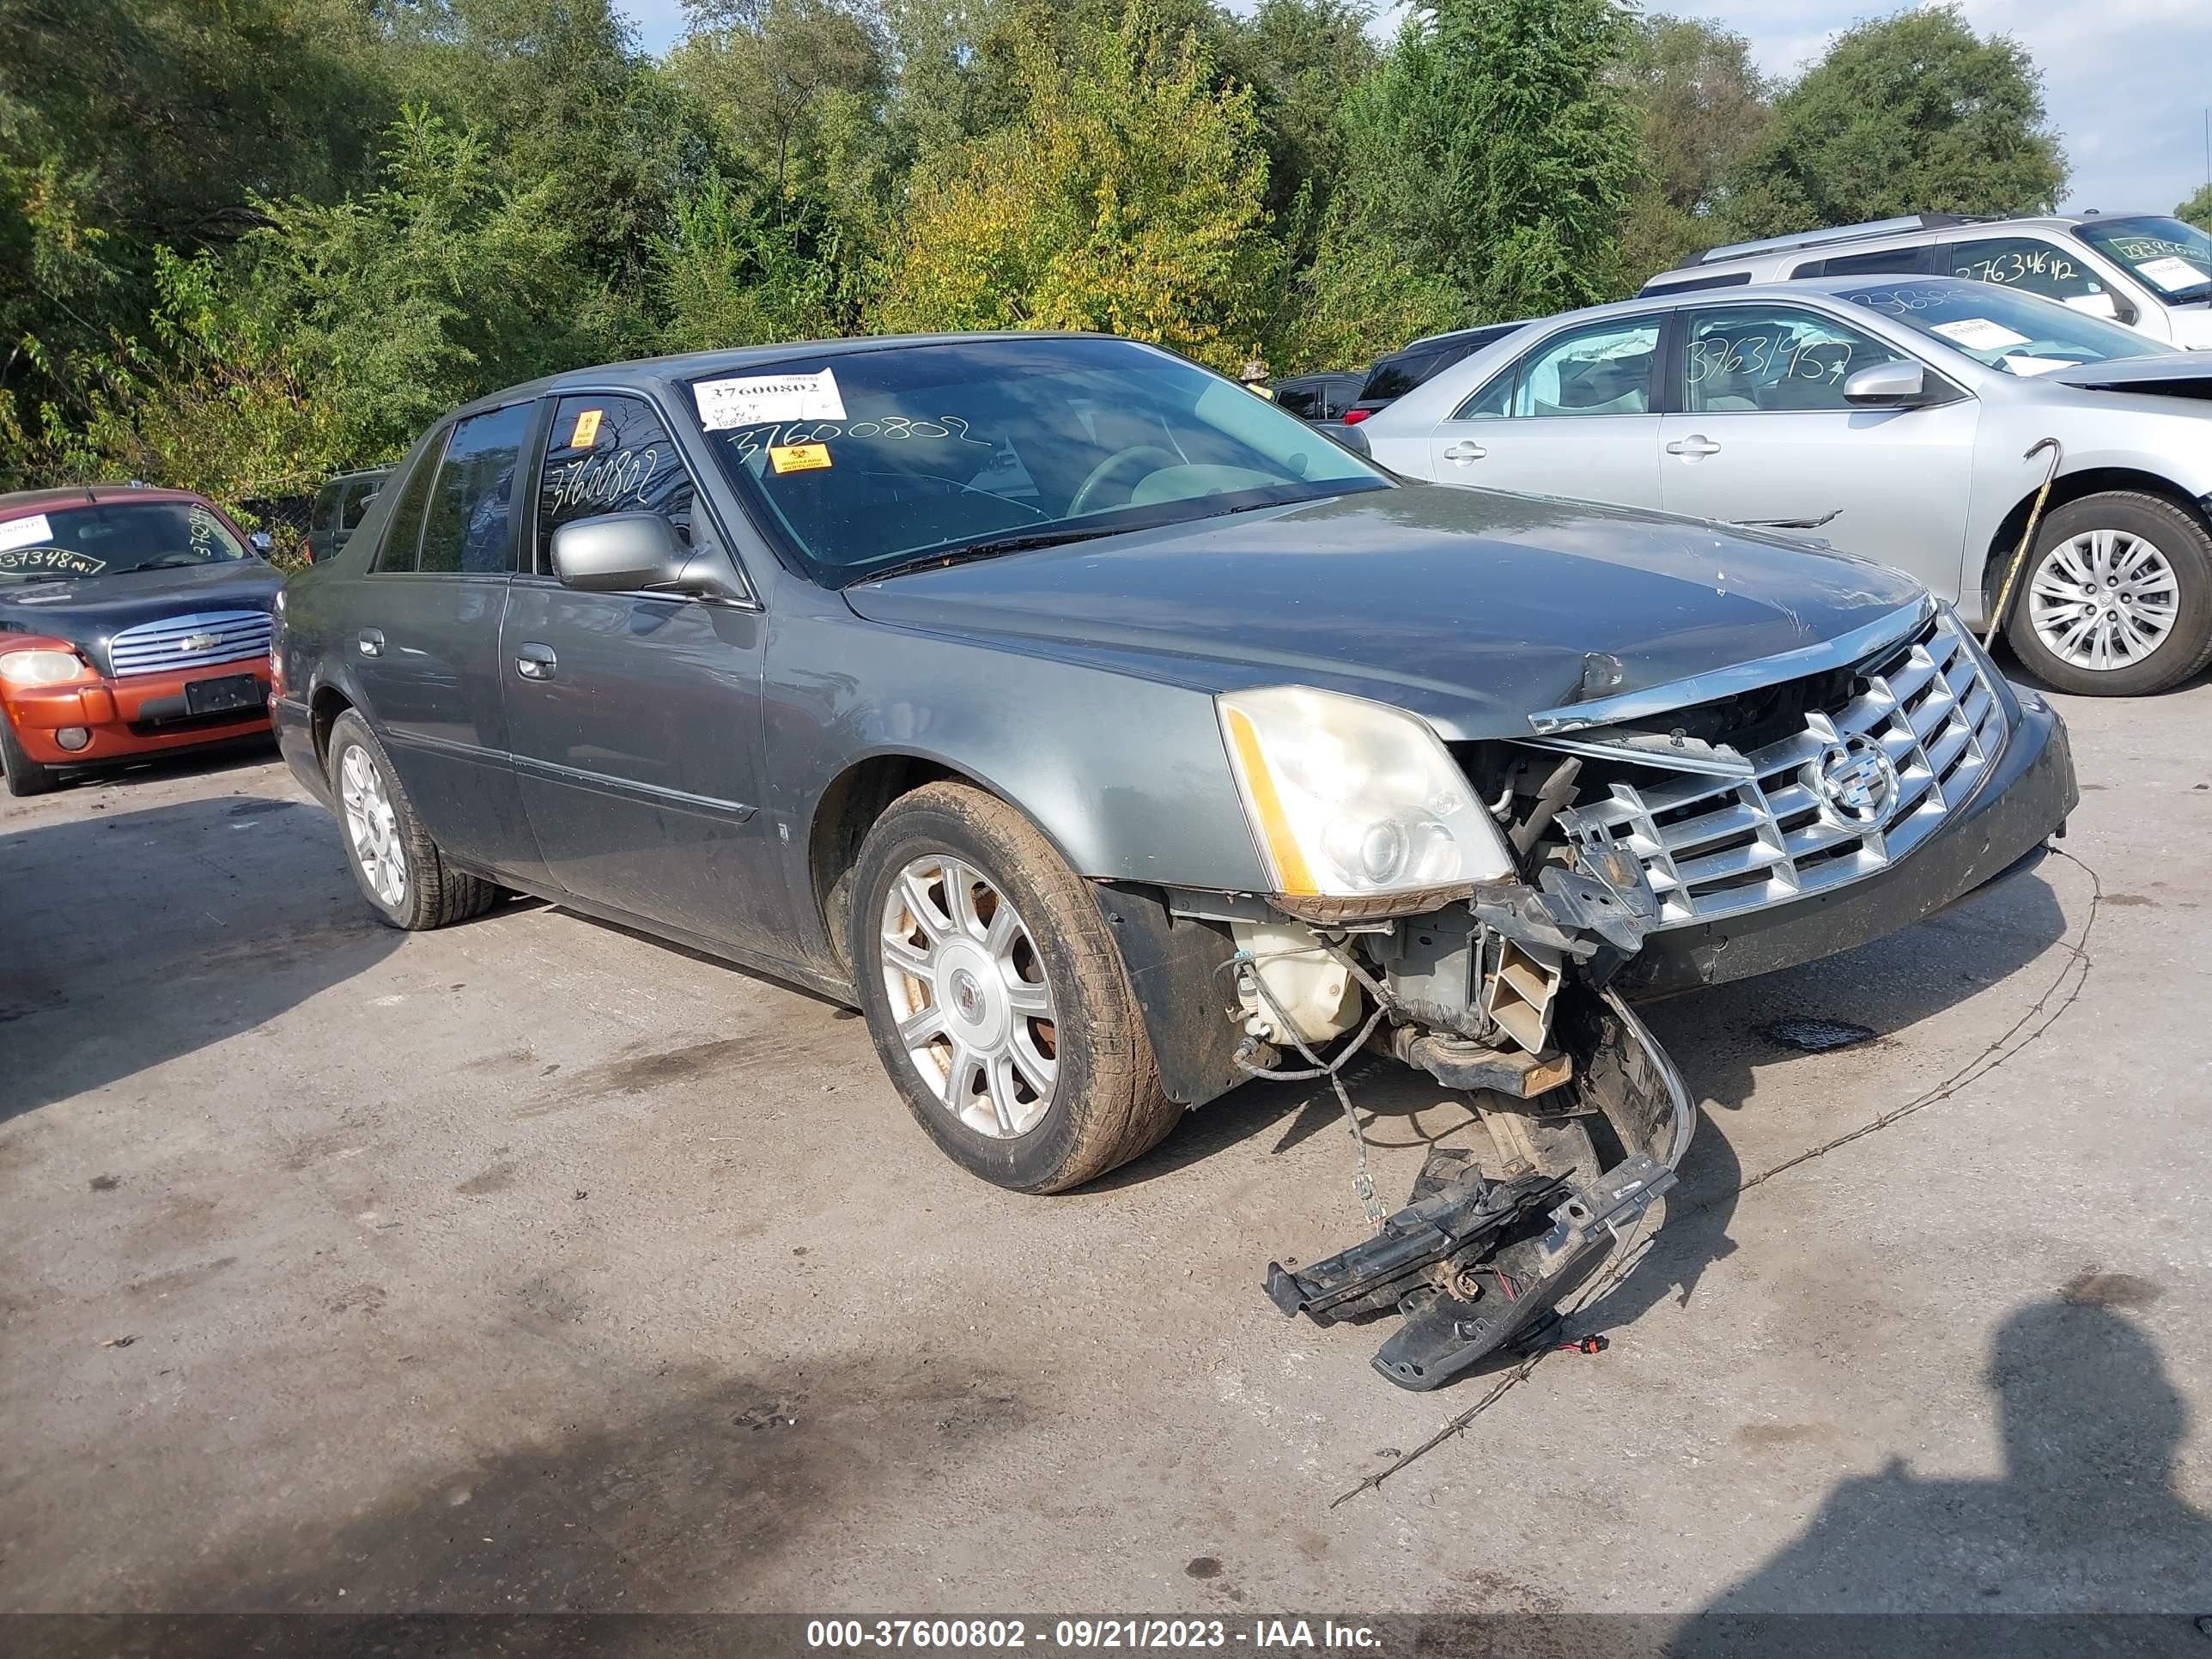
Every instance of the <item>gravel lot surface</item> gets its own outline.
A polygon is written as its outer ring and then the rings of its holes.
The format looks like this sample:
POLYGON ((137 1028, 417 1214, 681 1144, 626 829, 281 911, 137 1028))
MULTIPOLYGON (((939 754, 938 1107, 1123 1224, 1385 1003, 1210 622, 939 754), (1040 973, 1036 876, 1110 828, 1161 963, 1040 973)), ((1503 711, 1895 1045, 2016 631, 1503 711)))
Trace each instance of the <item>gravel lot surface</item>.
MULTIPOLYGON (((2139 704, 2067 702, 2085 793, 2062 860, 1899 938, 1803 969, 1662 1005, 1649 1016, 1704 1103, 1681 1188, 1640 1269, 1578 1322, 1612 1339, 1603 1355, 1553 1354, 1468 1428, 1373 1491, 1331 1502, 1482 1397, 1491 1381, 1408 1396, 1368 1369, 1380 1332, 1285 1322, 1258 1288, 1269 1257, 1318 1258, 1358 1236, 1346 1135, 1326 1093, 1255 1086, 1195 1114, 1161 1151, 1093 1189, 1051 1200, 1006 1195, 958 1173, 905 1116, 854 1018, 816 999, 533 902, 442 933, 404 937, 374 924, 344 872, 335 826, 271 758, 172 765, 0 808, 0 1610, 246 1609, 1132 1611, 2127 1608, 2212 1613, 2212 684, 2139 704), (1875 1039, 1822 1054, 1794 1052, 1761 1028, 1797 1016, 1862 1023, 1875 1039), (1895 1124, 1746 1188, 1761 1173, 1966 1072, 1966 1081, 1895 1124)), ((1437 1089, 1376 1069, 1360 1077, 1385 1194, 1401 1195, 1430 1141, 1468 1133, 1466 1109, 1437 1089)))

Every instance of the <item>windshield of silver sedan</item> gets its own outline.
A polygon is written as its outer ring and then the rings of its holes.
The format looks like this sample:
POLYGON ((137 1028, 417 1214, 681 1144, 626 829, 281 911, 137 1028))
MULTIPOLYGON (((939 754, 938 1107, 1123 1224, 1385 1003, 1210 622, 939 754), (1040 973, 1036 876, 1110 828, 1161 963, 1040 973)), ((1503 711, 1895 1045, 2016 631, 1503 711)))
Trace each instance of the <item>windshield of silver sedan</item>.
POLYGON ((803 356, 700 379, 690 385, 699 418, 732 485, 817 580, 836 587, 913 568, 1393 486, 1387 476, 1254 392, 1165 352, 1121 339, 1036 337, 922 343, 803 356))
POLYGON ((2127 328, 2050 299, 1975 282, 1923 278, 1871 283, 1846 290, 1840 297, 1905 325, 1992 368, 2026 378, 2088 363, 2172 352, 2175 349, 2127 328))

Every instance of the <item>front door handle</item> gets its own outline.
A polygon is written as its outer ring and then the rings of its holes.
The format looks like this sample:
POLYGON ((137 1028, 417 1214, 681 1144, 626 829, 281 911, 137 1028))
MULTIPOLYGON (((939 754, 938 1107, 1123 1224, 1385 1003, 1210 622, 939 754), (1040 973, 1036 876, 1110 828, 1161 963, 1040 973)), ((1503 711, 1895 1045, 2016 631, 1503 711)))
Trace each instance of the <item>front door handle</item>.
POLYGON ((1708 440, 1702 434, 1692 434, 1688 437, 1666 445, 1668 454, 1698 459, 1720 452, 1721 446, 1708 440))
POLYGON ((517 648, 516 668, 522 678, 534 681, 546 681, 553 678, 557 664, 556 653, 549 647, 537 643, 526 643, 517 648))
POLYGON ((1486 457, 1488 453, 1486 448, 1471 441, 1461 441, 1446 447, 1443 452, 1443 458, 1462 466, 1486 457))
POLYGON ((357 647, 361 655, 367 657, 379 657, 384 653, 385 637, 380 629, 370 628, 360 630, 357 635, 357 647))

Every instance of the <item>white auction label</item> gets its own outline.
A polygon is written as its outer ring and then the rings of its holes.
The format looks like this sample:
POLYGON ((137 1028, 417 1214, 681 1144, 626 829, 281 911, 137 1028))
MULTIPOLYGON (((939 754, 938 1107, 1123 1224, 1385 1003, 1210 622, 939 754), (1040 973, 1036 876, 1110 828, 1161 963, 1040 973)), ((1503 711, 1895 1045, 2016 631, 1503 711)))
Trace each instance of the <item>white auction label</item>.
POLYGON ((2164 291, 2171 293, 2203 284, 2208 279, 2207 273, 2183 258, 2168 256, 2147 262, 2136 268, 2140 275, 2154 283, 2164 291))
POLYGON ((2036 358, 2012 356, 2002 359, 2003 367, 2017 376, 2033 378, 2055 371, 2080 366, 2078 361, 2052 358, 2036 358))
POLYGON ((793 421, 844 421, 846 413, 832 370, 826 368, 817 374, 732 377, 697 383, 693 389, 702 426, 709 432, 793 421))
POLYGON ((1933 331, 1971 350, 1996 350, 2028 343, 2028 338, 1988 319, 1974 318, 1930 325, 1933 331))
POLYGON ((34 514, 0 523, 0 551, 40 544, 51 541, 52 532, 48 518, 43 514, 34 514))

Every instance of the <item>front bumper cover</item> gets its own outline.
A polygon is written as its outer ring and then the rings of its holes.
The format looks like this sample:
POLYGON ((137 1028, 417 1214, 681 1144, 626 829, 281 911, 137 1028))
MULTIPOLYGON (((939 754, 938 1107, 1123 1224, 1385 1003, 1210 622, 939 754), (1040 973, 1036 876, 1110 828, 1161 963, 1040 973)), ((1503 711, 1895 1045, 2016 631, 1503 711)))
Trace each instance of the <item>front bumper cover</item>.
POLYGON ((93 766, 177 750, 233 741, 264 733, 270 729, 268 659, 264 654, 223 663, 122 678, 54 685, 9 687, 5 694, 6 714, 28 758, 43 764, 65 768, 93 766), (187 682, 253 672, 261 685, 264 702, 255 708, 215 717, 190 717, 185 698, 187 682), (85 728, 90 741, 80 750, 65 750, 54 737, 58 730, 85 728))
POLYGON ((1675 1170, 1689 1144, 1694 1120, 1690 1094, 1672 1062, 1618 994, 1609 989, 1579 1000, 1560 1023, 1559 1044, 1575 1062, 1571 1080, 1547 1095, 1528 1132, 1567 1170, 1557 1175, 1510 1164, 1494 1179, 1459 1152, 1432 1152, 1406 1207, 1384 1219, 1374 1236, 1328 1259, 1294 1271, 1271 1261, 1264 1287, 1285 1315, 1305 1314, 1322 1325, 1398 1312, 1404 1319, 1371 1362, 1386 1380, 1413 1392, 1437 1389, 1547 1323, 1559 1301, 1592 1279, 1616 1243, 1675 1182, 1675 1170))

